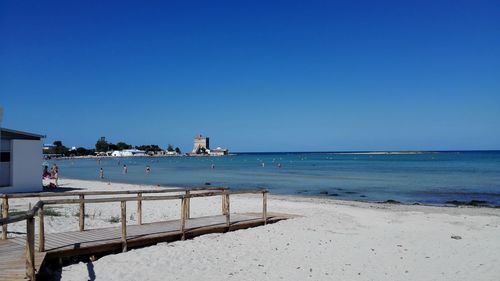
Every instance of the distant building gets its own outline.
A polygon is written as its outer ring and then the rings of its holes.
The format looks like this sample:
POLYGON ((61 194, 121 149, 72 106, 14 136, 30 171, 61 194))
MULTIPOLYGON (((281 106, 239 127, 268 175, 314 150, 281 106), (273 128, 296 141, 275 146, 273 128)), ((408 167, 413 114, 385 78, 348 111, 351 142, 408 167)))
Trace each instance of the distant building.
POLYGON ((208 153, 209 147, 209 137, 204 137, 200 134, 194 138, 194 146, 192 152, 192 154, 204 154, 208 153))
POLYGON ((0 193, 30 192, 43 190, 42 183, 42 143, 41 139, 46 137, 42 135, 3 128, 0 128, 0 193))
POLYGON ((229 154, 229 153, 228 149, 220 148, 222 147, 217 147, 216 149, 212 149, 208 150, 209 155, 214 156, 224 156, 229 154))
POLYGON ((139 156, 146 156, 146 155, 145 151, 140 150, 136 149, 128 149, 124 150, 118 151, 113 151, 111 154, 111 156, 120 157, 139 156))

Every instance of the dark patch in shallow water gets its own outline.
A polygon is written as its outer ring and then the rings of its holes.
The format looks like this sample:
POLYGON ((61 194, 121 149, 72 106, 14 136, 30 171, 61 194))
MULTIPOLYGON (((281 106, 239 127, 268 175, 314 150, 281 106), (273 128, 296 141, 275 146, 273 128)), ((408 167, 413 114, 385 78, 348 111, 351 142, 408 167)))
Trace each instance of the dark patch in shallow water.
POLYGON ((489 202, 482 200, 461 201, 455 200, 451 200, 453 201, 447 201, 444 203, 449 204, 450 204, 458 206, 491 206, 489 203, 489 202))
POLYGON ((400 204, 402 203, 396 200, 390 199, 385 201, 382 203, 393 204, 400 204))

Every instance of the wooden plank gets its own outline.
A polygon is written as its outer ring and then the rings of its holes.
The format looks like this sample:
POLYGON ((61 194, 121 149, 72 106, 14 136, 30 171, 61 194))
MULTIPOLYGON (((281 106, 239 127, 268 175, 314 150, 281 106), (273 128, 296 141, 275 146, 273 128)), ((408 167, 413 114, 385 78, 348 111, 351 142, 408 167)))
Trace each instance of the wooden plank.
POLYGON ((79 197, 79 203, 80 207, 79 214, 79 227, 80 231, 84 231, 85 221, 85 203, 84 203, 85 198, 83 194, 80 194, 79 197))
POLYGON ((30 280, 35 280, 35 262, 34 249, 35 233, 34 218, 32 217, 27 219, 27 227, 26 248, 26 277, 30 280))
POLYGON ((226 217, 226 226, 229 227, 230 227, 230 199, 229 194, 225 194, 225 201, 226 217))
POLYGON ((127 250, 127 233, 126 214, 126 201, 121 201, 121 232, 122 248, 122 252, 126 252, 127 250))
POLYGON ((263 192, 263 205, 262 218, 264 222, 264 224, 267 224, 267 192, 263 192))
MULTIPOLYGON (((8 198, 3 198, 2 201, 2 219, 7 219, 9 207, 8 198)), ((7 239, 8 228, 7 224, 3 224, 2 227, 2 238, 3 240, 7 239)))
POLYGON ((39 222, 38 247, 38 251, 41 252, 45 251, 45 240, 44 221, 44 209, 42 204, 38 212, 39 222))
POLYGON ((184 234, 185 230, 186 221, 187 217, 186 213, 187 203, 187 198, 182 198, 181 205, 181 219, 180 230, 182 234, 182 238, 180 239, 184 240, 185 238, 184 234))
POLYGON ((138 193, 137 208, 137 221, 140 226, 142 223, 142 193, 138 193))
POLYGON ((189 219, 190 217, 190 192, 188 189, 185 193, 186 197, 186 206, 185 215, 186 219, 189 219))

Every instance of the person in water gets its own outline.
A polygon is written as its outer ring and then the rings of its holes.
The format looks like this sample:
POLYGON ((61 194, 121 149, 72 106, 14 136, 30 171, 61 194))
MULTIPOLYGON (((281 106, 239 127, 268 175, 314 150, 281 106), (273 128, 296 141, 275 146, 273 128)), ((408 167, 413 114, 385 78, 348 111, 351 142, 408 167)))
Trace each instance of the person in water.
POLYGON ((124 163, 123 168, 123 173, 126 174, 128 173, 128 169, 126 165, 124 163))
POLYGON ((104 172, 102 167, 101 166, 99 173, 99 175, 100 179, 104 179, 104 172))
POLYGON ((148 164, 146 167, 146 173, 148 173, 149 174, 151 170, 150 166, 148 164))

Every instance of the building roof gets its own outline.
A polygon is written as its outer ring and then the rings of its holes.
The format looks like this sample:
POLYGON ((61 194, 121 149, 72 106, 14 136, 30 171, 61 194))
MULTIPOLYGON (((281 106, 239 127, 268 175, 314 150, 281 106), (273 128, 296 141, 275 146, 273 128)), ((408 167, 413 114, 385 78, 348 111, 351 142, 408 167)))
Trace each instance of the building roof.
POLYGON ((46 137, 47 136, 33 133, 26 132, 10 129, 4 128, 0 128, 0 135, 2 139, 20 139, 35 140, 39 140, 46 137))

